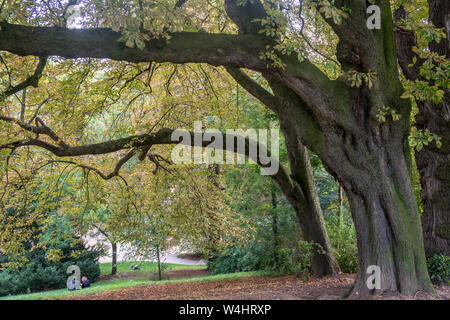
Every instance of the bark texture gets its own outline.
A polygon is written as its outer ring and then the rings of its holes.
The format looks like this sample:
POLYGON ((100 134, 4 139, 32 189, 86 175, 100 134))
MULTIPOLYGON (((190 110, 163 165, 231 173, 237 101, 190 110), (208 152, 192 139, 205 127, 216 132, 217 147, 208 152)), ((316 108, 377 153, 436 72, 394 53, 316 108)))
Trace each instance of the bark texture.
MULTIPOLYGON (((441 137, 442 147, 438 149, 434 142, 415 152, 417 166, 420 174, 421 188, 421 199, 423 206, 422 222, 425 247, 427 256, 438 253, 450 256, 450 90, 446 89, 442 104, 437 104, 421 101, 417 101, 419 112, 416 118, 416 127, 420 130, 427 130, 441 137)), ((412 63, 415 54, 411 49, 417 45, 415 33, 396 27, 396 37, 399 62, 406 77, 410 80, 424 80, 420 74, 418 67, 423 61, 419 58, 417 64, 412 63)), ((438 28, 444 28, 448 38, 442 40, 438 43, 433 41, 429 45, 429 49, 449 59, 450 55, 449 41, 450 35, 450 3, 445 0, 428 0, 430 21, 438 28)), ((401 6, 395 13, 396 22, 406 18, 406 12, 401 6)))
POLYGON ((112 267, 111 274, 113 275, 117 274, 117 243, 113 242, 111 243, 112 251, 112 267))

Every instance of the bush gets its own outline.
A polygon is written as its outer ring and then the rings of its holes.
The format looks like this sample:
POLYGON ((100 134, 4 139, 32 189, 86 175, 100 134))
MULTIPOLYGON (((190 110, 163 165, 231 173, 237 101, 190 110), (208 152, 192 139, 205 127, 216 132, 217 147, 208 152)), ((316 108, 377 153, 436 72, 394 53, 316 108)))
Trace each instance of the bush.
POLYGON ((208 260, 208 268, 212 270, 214 274, 253 271, 266 271, 275 276, 290 274, 295 274, 300 277, 305 281, 312 275, 311 264, 311 258, 315 250, 321 250, 321 248, 309 242, 303 241, 299 241, 298 245, 292 248, 280 247, 275 252, 273 247, 269 247, 265 242, 257 242, 251 243, 246 246, 231 246, 227 248, 223 254, 216 254, 213 259, 208 260))
POLYGON ((9 294, 10 292, 14 292, 14 283, 13 275, 6 271, 2 271, 4 272, 0 272, 0 296, 4 296, 9 294))
POLYGON ((450 257, 445 255, 439 254, 435 254, 429 258, 427 262, 428 270, 431 280, 436 283, 450 283, 450 257))
POLYGON ((212 258, 208 260, 208 268, 212 270, 214 274, 230 273, 239 272, 244 272, 256 270, 260 270, 266 257, 264 257, 264 252, 258 243, 253 243, 246 246, 237 245, 227 247, 225 251, 221 254, 216 253, 212 258))
POLYGON ((347 210, 344 210, 341 223, 339 225, 339 215, 335 213, 326 214, 325 218, 328 235, 329 235, 334 254, 342 272, 349 273, 356 273, 358 268, 358 255, 356 239, 356 234, 352 220, 347 210))
POLYGON ((51 289, 65 288, 67 279, 70 275, 65 272, 70 265, 79 265, 81 272, 81 276, 87 276, 91 282, 95 282, 98 278, 100 274, 100 267, 98 263, 98 258, 102 252, 98 251, 88 251, 84 250, 84 246, 75 239, 58 242, 54 247, 63 251, 63 257, 59 262, 48 261, 46 257, 46 251, 42 249, 38 249, 28 252, 27 258, 31 261, 17 271, 8 269, 4 271, 0 272, 0 296, 11 294, 12 295, 39 291, 51 289), (73 252, 82 252, 76 258, 72 256, 73 252))

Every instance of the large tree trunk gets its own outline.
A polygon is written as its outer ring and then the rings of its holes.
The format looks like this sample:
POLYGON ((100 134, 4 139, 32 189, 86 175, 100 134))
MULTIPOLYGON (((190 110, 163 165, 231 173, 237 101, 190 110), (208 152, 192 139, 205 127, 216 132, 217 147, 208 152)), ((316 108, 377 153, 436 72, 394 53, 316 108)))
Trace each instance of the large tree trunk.
MULTIPOLYGON (((376 293, 395 292, 410 296, 419 291, 434 292, 427 270, 419 213, 411 182, 411 159, 407 131, 397 127, 390 127, 386 123, 386 127, 363 133, 358 137, 353 137, 350 143, 346 143, 342 146, 343 150, 338 149, 333 159, 327 159, 326 164, 337 176, 348 196, 357 236, 359 267, 351 297, 363 297, 376 293), (380 287, 374 290, 367 285, 369 266, 378 266, 380 270, 381 281, 380 287)), ((403 120, 405 128, 409 120, 403 120)))
MULTIPOLYGON (((427 270, 419 213, 412 186, 411 168, 412 164, 408 140, 409 132, 409 118, 404 116, 398 121, 388 120, 382 124, 369 118, 365 111, 371 109, 371 99, 364 97, 364 90, 352 102, 359 118, 356 126, 325 128, 325 143, 327 147, 323 149, 316 148, 326 168, 341 184, 347 194, 357 236, 359 266, 357 277, 349 297, 367 297, 375 293, 395 292, 411 296, 420 291, 434 293, 427 270), (366 282, 371 274, 367 274, 367 268, 372 265, 378 266, 381 271, 381 287, 376 291, 369 289, 366 282)), ((296 146, 292 141, 305 138, 301 133, 302 127, 297 125, 304 116, 297 107, 303 103, 299 98, 280 88, 275 81, 271 81, 271 86, 277 95, 282 95, 292 102, 284 104, 290 112, 279 115, 282 129, 286 138, 289 155, 305 148, 300 144, 296 146)), ((307 236, 313 237, 322 234, 313 228, 321 224, 307 207, 297 208, 301 214, 307 236)), ((398 98, 392 101, 399 113, 408 114, 409 102, 398 98)), ((401 87, 398 83, 394 89, 400 91, 401 87)))
MULTIPOLYGON (((365 139, 356 139, 355 144, 354 154, 346 153, 360 172, 358 177, 354 176, 349 172, 340 171, 342 165, 327 164, 337 175, 347 193, 357 236, 359 266, 356 280, 350 297, 364 297, 377 293, 396 292, 410 296, 419 291, 434 292, 428 274, 426 263, 420 218, 411 183, 411 166, 409 150, 406 140, 403 145, 394 142, 360 145, 365 139), (379 266, 381 279, 380 287, 376 290, 367 286, 368 273, 368 266, 379 266), (362 149, 366 149, 362 157, 362 149)), ((343 163, 347 162, 337 154, 333 161, 343 163)))

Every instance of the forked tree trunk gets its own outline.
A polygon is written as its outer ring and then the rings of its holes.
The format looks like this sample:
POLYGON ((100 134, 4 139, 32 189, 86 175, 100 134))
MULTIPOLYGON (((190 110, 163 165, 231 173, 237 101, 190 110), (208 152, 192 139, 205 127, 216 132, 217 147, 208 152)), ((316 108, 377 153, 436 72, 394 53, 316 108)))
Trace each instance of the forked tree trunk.
POLYGON ((356 280, 350 295, 352 297, 365 297, 373 294, 390 292, 413 296, 417 291, 434 292, 428 274, 425 257, 420 218, 411 183, 409 165, 409 155, 400 148, 392 148, 379 147, 374 150, 370 159, 361 163, 361 168, 364 172, 365 179, 358 179, 357 183, 348 181, 342 181, 349 201, 357 236, 359 266, 356 280), (368 272, 368 266, 378 266, 380 270, 380 286, 375 289, 367 285, 367 281, 372 272, 368 272))
MULTIPOLYGON (((326 151, 321 156, 324 166, 341 184, 348 197, 357 237, 359 266, 354 286, 349 296, 353 298, 369 297, 374 294, 388 292, 399 293, 411 296, 420 291, 435 293, 427 271, 419 212, 412 187, 411 156, 408 142, 409 126, 409 118, 403 117, 397 121, 388 120, 384 123, 368 120, 364 112, 369 109, 370 100, 355 100, 355 109, 360 110, 361 122, 350 131, 340 127, 327 127, 325 134, 326 151), (367 280, 372 274, 367 273, 368 266, 379 266, 381 283, 379 289, 374 291, 367 286, 367 280)), ((286 139, 289 154, 304 149, 289 142, 302 138, 299 127, 295 124, 302 115, 295 106, 303 102, 291 96, 292 106, 288 115, 280 114, 280 123, 286 139)), ((304 206, 295 210, 300 213, 306 237, 316 237, 323 233, 313 228, 322 224, 313 220, 318 216, 309 214, 313 211, 304 206)), ((408 102, 400 99, 392 102, 399 110, 408 110, 408 102)), ((287 92, 280 91, 287 98, 287 92)), ((277 89, 275 82, 271 87, 277 89)), ((314 240, 320 243, 320 239, 314 240)))
POLYGON ((314 203, 310 205, 306 206, 302 203, 297 201, 298 200, 289 196, 289 200, 294 209, 302 231, 303 239, 309 242, 313 242, 315 245, 312 258, 311 265, 314 276, 321 277, 331 275, 337 275, 340 271, 339 266, 332 252, 332 248, 326 230, 323 216, 316 214, 318 209, 314 203))

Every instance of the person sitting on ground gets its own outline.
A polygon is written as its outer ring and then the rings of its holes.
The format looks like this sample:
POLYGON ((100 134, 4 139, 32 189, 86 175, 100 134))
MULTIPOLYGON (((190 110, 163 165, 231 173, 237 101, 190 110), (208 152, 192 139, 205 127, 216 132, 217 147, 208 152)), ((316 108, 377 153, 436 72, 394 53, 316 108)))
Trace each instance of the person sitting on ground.
POLYGON ((90 287, 90 282, 86 276, 83 276, 82 278, 82 282, 81 286, 83 289, 86 288, 90 287))

